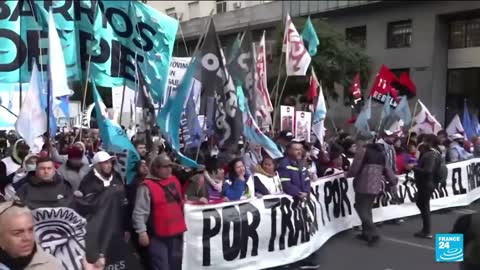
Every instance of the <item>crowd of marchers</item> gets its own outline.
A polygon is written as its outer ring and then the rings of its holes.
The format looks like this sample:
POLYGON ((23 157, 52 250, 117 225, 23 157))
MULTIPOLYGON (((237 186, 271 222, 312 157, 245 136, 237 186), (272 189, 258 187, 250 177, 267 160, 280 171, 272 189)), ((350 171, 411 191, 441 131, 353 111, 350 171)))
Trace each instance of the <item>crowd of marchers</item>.
MULTIPOLYGON (((395 192, 400 174, 411 173, 417 188, 416 204, 421 212, 421 230, 413 234, 418 238, 432 239, 430 210, 430 199, 434 190, 445 183, 447 174, 446 164, 480 156, 480 138, 466 139, 460 133, 449 136, 442 130, 436 135, 418 135, 412 132, 406 136, 398 136, 385 130, 369 139, 360 139, 340 130, 322 145, 319 141, 307 142, 295 139, 291 132, 281 132, 273 138, 284 157, 279 159, 272 159, 261 146, 239 142, 238 146, 226 148, 211 147, 207 142, 191 155, 202 165, 195 169, 186 168, 177 162, 175 155, 161 139, 155 138, 153 146, 146 147, 145 138, 138 134, 132 139, 141 159, 137 164, 135 180, 127 185, 118 170, 116 158, 104 150, 97 129, 90 129, 80 140, 77 133, 61 133, 54 141, 45 143, 40 153, 31 153, 28 145, 13 132, 0 135, 0 192, 1 196, 0 211, 0 266, 5 265, 9 269, 64 269, 57 259, 41 248, 35 240, 31 210, 46 207, 57 207, 68 206, 75 197, 86 197, 114 187, 123 189, 124 214, 117 222, 119 229, 123 230, 126 241, 134 247, 145 269, 182 269, 183 233, 187 230, 183 208, 184 204, 211 204, 255 198, 273 194, 288 194, 295 200, 308 200, 312 183, 330 175, 346 173, 347 177, 352 177, 355 194, 355 209, 362 223, 358 238, 372 248, 381 238, 372 217, 372 209, 375 198, 383 192, 395 192)), ((454 231, 464 233, 466 240, 464 269, 480 269, 478 258, 480 219, 473 214, 461 218, 455 225, 454 231)), ((102 256, 97 262, 83 261, 85 269, 104 269, 106 259, 102 256)), ((312 269, 319 267, 308 258, 301 262, 301 268, 312 269)), ((402 220, 398 219, 390 222, 400 224, 402 220)))

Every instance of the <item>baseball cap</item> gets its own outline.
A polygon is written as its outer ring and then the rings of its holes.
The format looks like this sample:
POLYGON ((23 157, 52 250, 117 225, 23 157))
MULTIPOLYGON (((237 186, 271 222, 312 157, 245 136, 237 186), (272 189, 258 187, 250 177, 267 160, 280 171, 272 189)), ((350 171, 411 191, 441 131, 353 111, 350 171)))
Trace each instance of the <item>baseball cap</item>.
POLYGON ((92 160, 92 165, 96 165, 96 164, 110 160, 116 158, 111 156, 111 155, 104 151, 100 151, 95 154, 92 160))

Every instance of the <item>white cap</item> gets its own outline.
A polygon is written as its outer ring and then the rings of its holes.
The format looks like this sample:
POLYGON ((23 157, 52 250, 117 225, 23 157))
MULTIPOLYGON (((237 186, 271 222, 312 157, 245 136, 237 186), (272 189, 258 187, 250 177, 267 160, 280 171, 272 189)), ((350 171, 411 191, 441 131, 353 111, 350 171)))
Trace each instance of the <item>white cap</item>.
POLYGON ((104 162, 115 158, 111 156, 109 156, 111 155, 104 151, 100 151, 95 154, 92 160, 92 165, 96 165, 98 163, 104 162))
POLYGON ((462 134, 458 133, 455 134, 450 137, 452 141, 453 140, 464 139, 464 136, 462 134))

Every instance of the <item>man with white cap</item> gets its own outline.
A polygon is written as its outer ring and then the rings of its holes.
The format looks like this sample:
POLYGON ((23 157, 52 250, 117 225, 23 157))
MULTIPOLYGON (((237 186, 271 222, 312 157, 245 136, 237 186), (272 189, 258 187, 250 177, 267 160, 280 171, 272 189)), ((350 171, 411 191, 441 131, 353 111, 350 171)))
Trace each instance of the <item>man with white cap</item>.
POLYGON ((95 154, 92 160, 92 164, 93 168, 83 179, 80 184, 79 189, 83 194, 85 196, 98 193, 111 186, 123 186, 123 181, 119 173, 115 172, 113 165, 114 157, 104 151, 100 151, 95 154))
POLYGON ((121 205, 123 216, 119 216, 119 219, 117 223, 120 226, 112 229, 117 232, 124 232, 126 241, 128 241, 130 237, 129 233, 131 225, 131 220, 127 213, 128 213, 128 202, 126 198, 126 192, 124 187, 124 183, 120 174, 114 170, 114 166, 113 162, 115 158, 103 150, 95 154, 92 160, 93 169, 85 176, 81 182, 78 190, 83 194, 84 198, 87 198, 98 195, 108 189, 114 194, 118 194, 119 205, 121 205))
POLYGON ((456 133, 450 137, 451 141, 450 147, 448 153, 448 158, 449 162, 456 162, 465 160, 469 159, 473 157, 472 153, 467 152, 463 146, 464 142, 464 137, 462 134, 456 133))

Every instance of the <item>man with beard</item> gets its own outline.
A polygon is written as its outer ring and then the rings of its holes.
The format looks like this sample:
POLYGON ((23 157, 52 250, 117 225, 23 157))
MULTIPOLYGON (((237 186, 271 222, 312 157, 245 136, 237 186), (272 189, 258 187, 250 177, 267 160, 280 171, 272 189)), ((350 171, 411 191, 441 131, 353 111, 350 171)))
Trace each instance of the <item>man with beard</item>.
POLYGON ((127 241, 130 237, 129 233, 131 221, 128 215, 128 202, 126 198, 126 194, 123 181, 121 175, 113 169, 113 162, 114 158, 104 151, 101 151, 96 153, 92 160, 93 169, 83 178, 78 189, 83 195, 85 199, 96 197, 110 188, 109 192, 116 195, 120 201, 118 204, 122 208, 120 211, 123 216, 118 215, 119 220, 114 224, 118 224, 119 228, 111 228, 115 231, 124 232, 127 241))
POLYGON ((28 206, 32 209, 35 209, 45 207, 70 207, 73 201, 73 192, 70 185, 63 180, 61 176, 57 174, 54 166, 54 162, 48 157, 42 157, 37 160, 35 174, 34 176, 30 178, 28 182, 24 184, 17 190, 16 195, 28 206))
POLYGON ((69 182, 72 187, 74 191, 79 189, 80 184, 82 179, 89 173, 90 169, 89 165, 85 163, 83 159, 84 155, 83 151, 78 147, 71 147, 68 151, 68 158, 66 162, 61 165, 58 171, 60 175, 62 175, 65 181, 69 182))

